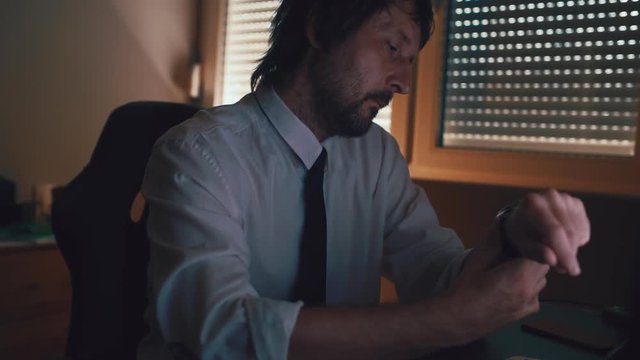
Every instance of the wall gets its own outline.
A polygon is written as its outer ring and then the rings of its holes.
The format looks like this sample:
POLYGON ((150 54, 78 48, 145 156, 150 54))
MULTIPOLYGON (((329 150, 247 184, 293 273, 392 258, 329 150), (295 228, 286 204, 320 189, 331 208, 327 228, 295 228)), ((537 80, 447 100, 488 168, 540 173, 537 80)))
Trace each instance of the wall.
POLYGON ((74 177, 87 162, 106 118, 111 110, 119 105, 132 100, 152 100, 185 101, 188 78, 188 58, 195 31, 195 0, 3 0, 0 16, 0 100, 0 175, 18 183, 18 201, 31 198, 32 185, 46 183, 65 184, 74 177))
MULTIPOLYGON (((582 270, 581 276, 576 278, 550 273, 548 284, 541 296, 544 299, 551 299, 598 305, 613 305, 640 306, 640 198, 634 198, 596 194, 578 193, 574 195, 582 199, 591 222, 592 235, 590 243, 579 252, 582 270)), ((538 190, 496 186, 474 185, 447 182, 419 181, 418 184, 423 187, 437 212, 442 225, 454 228, 467 247, 471 247, 483 238, 494 221, 494 216, 501 207, 516 201, 528 192, 538 190)))

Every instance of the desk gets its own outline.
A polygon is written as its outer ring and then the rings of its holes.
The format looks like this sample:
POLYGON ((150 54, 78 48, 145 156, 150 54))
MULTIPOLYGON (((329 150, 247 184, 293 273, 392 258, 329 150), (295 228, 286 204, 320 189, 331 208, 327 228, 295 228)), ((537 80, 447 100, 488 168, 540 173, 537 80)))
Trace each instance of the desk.
POLYGON ((0 228, 0 249, 15 247, 21 247, 25 246, 30 247, 47 244, 51 245, 55 244, 55 241, 50 224, 19 223, 0 228))
POLYGON ((483 339, 461 347, 449 349, 425 358, 425 360, 463 359, 467 360, 472 359, 503 360, 513 356, 520 356, 543 360, 585 360, 608 359, 608 353, 599 353, 577 346, 567 344, 521 330, 521 324, 543 318, 552 318, 556 320, 584 327, 588 329, 598 329, 604 331, 609 331, 623 338, 623 333, 612 326, 602 322, 600 312, 591 308, 562 303, 542 303, 539 312, 505 327, 483 339))
POLYGON ((52 359, 63 354, 69 320, 71 299, 71 288, 69 276, 66 266, 55 244, 50 243, 18 242, 0 246, 0 359, 33 360, 52 359))

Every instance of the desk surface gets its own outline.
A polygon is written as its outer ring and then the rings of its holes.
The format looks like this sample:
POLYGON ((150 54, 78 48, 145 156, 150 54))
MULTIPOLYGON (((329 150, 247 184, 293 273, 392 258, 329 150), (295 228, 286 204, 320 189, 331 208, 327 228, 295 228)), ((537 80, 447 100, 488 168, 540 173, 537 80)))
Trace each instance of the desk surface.
POLYGON ((49 224, 38 224, 22 223, 0 228, 0 250, 15 248, 30 248, 36 246, 48 245, 50 246, 55 245, 55 239, 49 224))
POLYGON ((623 334, 617 329, 601 321, 601 312, 590 308, 561 303, 543 303, 539 312, 497 331, 486 338, 458 348, 449 349, 438 354, 428 357, 429 360, 452 359, 480 359, 503 360, 515 356, 544 360, 584 360, 607 359, 611 352, 596 352, 576 345, 572 345, 521 330, 521 325, 540 319, 551 319, 597 331, 604 331, 614 334, 623 338, 623 334))

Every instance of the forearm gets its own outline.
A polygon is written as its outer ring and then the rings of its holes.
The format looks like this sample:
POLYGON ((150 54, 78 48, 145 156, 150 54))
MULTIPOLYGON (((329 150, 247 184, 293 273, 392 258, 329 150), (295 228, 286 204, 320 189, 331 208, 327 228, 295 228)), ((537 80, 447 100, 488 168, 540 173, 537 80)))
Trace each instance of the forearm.
POLYGON ((525 259, 506 259, 495 234, 491 234, 488 242, 493 244, 476 248, 467 258, 462 273, 454 285, 442 295, 407 305, 394 305, 364 308, 302 308, 300 312, 289 343, 289 359, 413 359, 442 348, 459 345, 475 340, 511 322, 536 311, 538 307, 537 295, 544 286, 547 267, 525 259))
POLYGON ((290 359, 408 359, 423 355, 443 347, 454 345, 461 341, 454 330, 455 322, 450 318, 451 310, 443 297, 408 305, 393 305, 364 308, 303 308, 300 313, 290 341, 289 354, 290 359))

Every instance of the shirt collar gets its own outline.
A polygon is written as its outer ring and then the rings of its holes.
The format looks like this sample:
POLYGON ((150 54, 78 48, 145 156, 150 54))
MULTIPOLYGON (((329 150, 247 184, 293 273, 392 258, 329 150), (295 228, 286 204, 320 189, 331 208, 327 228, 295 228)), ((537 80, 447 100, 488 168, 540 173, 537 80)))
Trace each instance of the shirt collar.
POLYGON ((296 154, 309 170, 322 151, 322 146, 312 132, 286 105, 276 92, 271 86, 262 86, 255 92, 258 104, 262 109, 268 119, 272 124, 280 135, 296 154))

